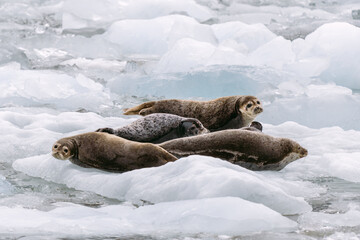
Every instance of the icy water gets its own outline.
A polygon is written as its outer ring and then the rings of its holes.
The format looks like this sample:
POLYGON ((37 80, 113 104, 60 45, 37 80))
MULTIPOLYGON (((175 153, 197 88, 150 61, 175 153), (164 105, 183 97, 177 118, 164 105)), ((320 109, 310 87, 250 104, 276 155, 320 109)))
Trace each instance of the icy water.
POLYGON ((0 1, 0 239, 258 239, 360 239, 360 44, 360 3, 354 0, 340 1, 293 0, 289 1, 247 1, 163 0, 155 2, 142 0, 125 1, 115 0, 60 0, 0 1), (280 172, 253 172, 215 158, 195 156, 184 158, 157 168, 143 169, 121 174, 108 173, 92 169, 84 169, 53 158, 49 154, 52 144, 60 138, 94 130, 100 127, 119 127, 130 123, 137 118, 122 115, 123 109, 153 99, 175 98, 205 100, 225 95, 257 95, 263 101, 264 111, 257 119, 263 123, 265 133, 273 136, 291 138, 309 150, 309 155, 290 164, 280 172))

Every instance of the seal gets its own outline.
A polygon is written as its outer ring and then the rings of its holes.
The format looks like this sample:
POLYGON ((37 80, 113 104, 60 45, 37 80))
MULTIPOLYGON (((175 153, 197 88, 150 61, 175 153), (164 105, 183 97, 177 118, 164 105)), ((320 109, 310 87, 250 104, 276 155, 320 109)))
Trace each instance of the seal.
POLYGON ((211 131, 217 131, 227 129, 237 129, 243 127, 247 127, 263 109, 259 100, 253 96, 242 96, 237 96, 223 97, 208 101, 197 101, 172 99, 146 102, 132 108, 125 109, 124 114, 127 115, 134 115, 139 114, 145 116, 154 113, 168 113, 178 115, 184 117, 195 118, 199 120, 205 127, 211 131))
POLYGON ((256 121, 253 121, 250 125, 249 127, 243 127, 239 129, 242 130, 246 130, 251 131, 262 132, 263 127, 261 123, 256 121))
POLYGON ((110 134, 97 132, 90 132, 60 139, 53 144, 52 151, 53 158, 54 157, 61 160, 69 160, 73 163, 82 167, 95 168, 112 172, 123 172, 143 168, 160 166, 173 161, 177 160, 177 158, 159 146, 149 143, 140 143, 127 140, 110 134))
POLYGON ((171 114, 161 113, 155 113, 136 120, 130 124, 126 126, 117 129, 107 128, 101 128, 95 131, 98 132, 106 132, 133 141, 144 142, 159 143, 177 138, 186 137, 201 134, 208 133, 209 131, 203 125, 199 120, 192 118, 186 118, 171 114))
POLYGON ((175 139, 158 145, 177 157, 182 157, 196 154, 201 155, 210 156, 222 159, 241 166, 251 170, 280 170, 291 162, 303 157, 307 156, 307 150, 294 141, 286 138, 276 138, 260 132, 252 131, 246 131, 238 129, 236 130, 227 130, 189 137, 185 139, 175 139))

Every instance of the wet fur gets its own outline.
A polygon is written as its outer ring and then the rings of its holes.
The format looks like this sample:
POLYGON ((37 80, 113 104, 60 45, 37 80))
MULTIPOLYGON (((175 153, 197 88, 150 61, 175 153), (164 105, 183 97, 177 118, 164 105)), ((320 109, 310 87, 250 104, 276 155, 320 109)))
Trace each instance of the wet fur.
POLYGON ((53 156, 56 156, 56 151, 60 151, 60 148, 67 145, 71 153, 69 160, 73 163, 82 167, 90 167, 112 172, 123 172, 141 168, 161 166, 169 162, 177 160, 177 158, 160 147, 150 143, 140 143, 131 141, 112 135, 105 133, 90 132, 58 140, 54 145, 58 145, 57 149, 53 149, 53 156))
POLYGON ((244 127, 248 126, 253 121, 255 117, 249 117, 240 111, 240 108, 249 101, 258 101, 256 97, 250 96, 231 96, 227 97, 223 97, 208 101, 202 101, 180 100, 175 99, 154 101, 144 103, 134 107, 125 110, 124 115, 130 115, 139 114, 145 116, 152 113, 169 113, 178 115, 184 117, 195 118, 199 120, 205 127, 211 131, 217 131, 225 129, 231 129, 244 127))
POLYGON ((279 170, 286 166, 289 163, 307 155, 307 150, 302 147, 296 142, 286 138, 277 138, 255 131, 233 130, 223 130, 225 131, 215 132, 203 135, 195 136, 184 139, 175 139, 158 145, 178 157, 182 157, 192 155, 202 155, 216 157, 247 168, 253 170, 279 170))
POLYGON ((155 113, 136 120, 130 124, 126 126, 117 129, 107 128, 101 128, 95 131, 100 132, 106 132, 129 140, 141 142, 161 143, 162 142, 177 138, 185 137, 200 134, 207 133, 208 131, 202 124, 199 120, 192 118, 186 118, 171 114, 159 113, 155 113), (188 123, 193 123, 196 131, 192 133, 193 132, 186 131, 185 126, 188 123))

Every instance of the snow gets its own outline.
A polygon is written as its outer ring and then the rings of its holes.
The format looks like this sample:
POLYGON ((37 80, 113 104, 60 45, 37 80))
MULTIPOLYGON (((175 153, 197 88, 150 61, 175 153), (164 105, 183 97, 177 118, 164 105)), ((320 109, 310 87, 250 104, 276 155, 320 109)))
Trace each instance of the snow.
POLYGON ((84 238, 141 237, 159 239, 214 239, 221 238, 292 239, 358 239, 360 235, 359 227, 360 141, 360 67, 360 21, 351 15, 360 9, 359 1, 305 1, 301 0, 277 1, 155 0, 71 0, 28 1, 2 1, 0 8, 0 231, 4 237, 63 238, 71 237, 84 238), (122 115, 123 109, 147 101, 168 98, 207 100, 230 95, 256 95, 262 102, 265 111, 256 118, 264 125, 264 133, 277 137, 286 137, 296 141, 309 150, 308 156, 293 162, 278 172, 253 172, 216 158, 197 156, 190 156, 157 168, 141 169, 121 174, 109 173, 93 169, 85 169, 53 158, 49 153, 52 145, 57 139, 106 127, 121 127, 134 121, 138 116, 130 117, 122 115))

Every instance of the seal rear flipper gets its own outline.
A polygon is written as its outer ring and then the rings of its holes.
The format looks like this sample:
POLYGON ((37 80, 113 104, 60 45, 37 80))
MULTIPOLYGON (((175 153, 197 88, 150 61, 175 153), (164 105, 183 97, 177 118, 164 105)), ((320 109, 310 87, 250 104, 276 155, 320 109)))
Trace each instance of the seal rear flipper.
POLYGON ((146 102, 134 107, 130 108, 124 109, 124 115, 147 115, 151 113, 149 112, 148 114, 146 110, 149 108, 150 108, 155 105, 156 101, 152 101, 150 102, 146 102))

